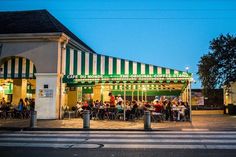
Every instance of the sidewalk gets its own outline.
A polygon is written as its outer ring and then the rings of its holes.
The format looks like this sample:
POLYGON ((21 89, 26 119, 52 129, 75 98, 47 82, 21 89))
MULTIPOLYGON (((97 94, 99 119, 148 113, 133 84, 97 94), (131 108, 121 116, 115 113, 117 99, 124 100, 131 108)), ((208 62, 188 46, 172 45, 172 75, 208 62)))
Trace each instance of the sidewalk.
MULTIPOLYGON (((201 129, 214 130, 236 130, 236 116, 231 116, 220 114, 222 112, 204 111, 196 111, 198 112, 193 112, 192 123, 188 122, 167 122, 151 123, 152 130, 192 130, 196 129, 197 130, 201 129)), ((143 120, 129 121, 122 121, 102 120, 90 120, 90 129, 98 129, 105 130, 103 129, 120 130, 143 130, 143 120)), ((80 117, 75 119, 53 120, 38 120, 37 125, 37 129, 41 129, 45 130, 50 129, 64 129, 62 130, 71 129, 83 129, 83 121, 80 117)), ((12 119, 14 120, 0 120, 0 129, 9 128, 29 128, 29 120, 18 120, 12 119)))

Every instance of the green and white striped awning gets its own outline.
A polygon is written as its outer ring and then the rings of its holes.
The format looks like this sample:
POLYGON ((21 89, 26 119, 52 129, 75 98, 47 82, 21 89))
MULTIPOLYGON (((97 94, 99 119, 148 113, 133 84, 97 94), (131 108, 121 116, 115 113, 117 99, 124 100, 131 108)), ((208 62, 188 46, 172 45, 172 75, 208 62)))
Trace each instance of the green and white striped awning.
POLYGON ((6 60, 0 67, 0 78, 9 79, 20 78, 25 78, 30 79, 30 78, 34 79, 35 77, 36 69, 33 63, 28 59, 20 57, 16 57, 6 60))
POLYGON ((64 64, 65 64, 64 73, 65 74, 64 78, 64 82, 69 82, 75 79, 96 79, 111 78, 119 80, 119 78, 176 78, 190 78, 191 74, 185 72, 167 68, 157 66, 128 60, 114 57, 107 56, 99 54, 84 52, 72 49, 67 46, 66 52, 64 64))

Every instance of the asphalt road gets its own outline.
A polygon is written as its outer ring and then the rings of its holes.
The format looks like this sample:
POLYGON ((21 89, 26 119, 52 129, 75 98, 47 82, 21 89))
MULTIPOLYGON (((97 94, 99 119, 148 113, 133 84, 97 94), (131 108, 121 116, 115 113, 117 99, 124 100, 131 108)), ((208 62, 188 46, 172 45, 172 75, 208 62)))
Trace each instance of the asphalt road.
POLYGON ((210 150, 192 149, 194 150, 186 149, 188 150, 180 149, 126 149, 66 149, 44 148, 15 148, 13 147, 9 148, 5 147, 7 148, 0 148, 0 156, 3 157, 144 157, 142 156, 149 157, 235 157, 236 151, 236 150, 210 150))
POLYGON ((28 131, 6 132, 2 132, 0 132, 0 157, 68 157, 123 157, 137 157, 141 156, 148 157, 200 157, 236 157, 236 131, 179 131, 175 132, 155 131, 148 132, 148 131, 73 131, 28 131))

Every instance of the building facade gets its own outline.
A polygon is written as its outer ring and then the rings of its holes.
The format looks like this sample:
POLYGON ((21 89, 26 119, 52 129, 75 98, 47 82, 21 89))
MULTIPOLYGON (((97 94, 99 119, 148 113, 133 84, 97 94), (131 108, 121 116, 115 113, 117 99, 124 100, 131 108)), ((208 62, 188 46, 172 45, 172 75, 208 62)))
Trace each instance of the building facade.
POLYGON ((35 11, 7 12, 0 12, 0 21, 1 23, 0 30, 0 95, 12 104, 16 106, 20 98, 34 98, 39 119, 60 119, 62 112, 62 106, 67 105, 71 107, 75 105, 78 101, 91 100, 107 101, 109 92, 122 95, 125 100, 151 101, 156 96, 164 95, 169 97, 174 96, 181 97, 182 101, 189 102, 191 99, 191 87, 192 75, 188 72, 133 61, 125 59, 102 55, 97 53, 88 46, 56 19, 47 10, 39 10, 35 11))

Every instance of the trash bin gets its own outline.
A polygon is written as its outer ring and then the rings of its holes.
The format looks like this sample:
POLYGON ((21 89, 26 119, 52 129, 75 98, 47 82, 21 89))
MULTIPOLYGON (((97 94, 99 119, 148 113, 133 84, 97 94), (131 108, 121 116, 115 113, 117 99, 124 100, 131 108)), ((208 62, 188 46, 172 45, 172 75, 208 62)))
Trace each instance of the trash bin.
POLYGON ((30 127, 33 128, 37 126, 37 112, 35 111, 31 111, 30 122, 30 127))

